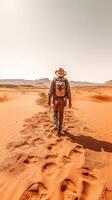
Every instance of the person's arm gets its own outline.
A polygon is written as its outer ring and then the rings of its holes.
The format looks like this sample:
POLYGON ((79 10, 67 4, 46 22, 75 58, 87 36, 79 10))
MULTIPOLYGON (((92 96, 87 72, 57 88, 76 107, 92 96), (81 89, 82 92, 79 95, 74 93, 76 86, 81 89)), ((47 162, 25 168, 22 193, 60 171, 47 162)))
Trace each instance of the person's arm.
POLYGON ((70 85, 68 80, 66 80, 67 82, 67 97, 69 101, 69 107, 73 106, 72 105, 71 98, 71 90, 70 85))
POLYGON ((50 87, 48 95, 48 104, 50 107, 51 103, 51 99, 53 95, 53 94, 54 80, 53 82, 52 80, 50 87))

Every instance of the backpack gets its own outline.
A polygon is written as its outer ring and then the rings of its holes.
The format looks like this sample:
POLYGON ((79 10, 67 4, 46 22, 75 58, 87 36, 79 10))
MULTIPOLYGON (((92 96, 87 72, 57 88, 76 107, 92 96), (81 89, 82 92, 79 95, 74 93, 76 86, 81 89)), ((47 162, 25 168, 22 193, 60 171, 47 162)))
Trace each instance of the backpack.
POLYGON ((55 93, 57 97, 65 97, 66 95, 66 80, 64 79, 56 79, 55 82, 55 93))

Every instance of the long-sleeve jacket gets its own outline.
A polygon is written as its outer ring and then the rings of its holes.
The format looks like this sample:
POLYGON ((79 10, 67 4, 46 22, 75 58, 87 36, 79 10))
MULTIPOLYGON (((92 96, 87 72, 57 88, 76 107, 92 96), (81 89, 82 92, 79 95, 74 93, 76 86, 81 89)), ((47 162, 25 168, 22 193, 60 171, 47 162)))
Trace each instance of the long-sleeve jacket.
MULTIPOLYGON (((51 83, 48 95, 48 102, 50 102, 52 97, 53 97, 53 102, 56 98, 57 99, 55 92, 55 83, 57 79, 59 80, 59 78, 55 78, 54 78, 51 83)), ((70 104, 71 102, 71 92, 70 85, 68 80, 64 78, 64 79, 66 86, 66 96, 65 96, 69 101, 70 104)))

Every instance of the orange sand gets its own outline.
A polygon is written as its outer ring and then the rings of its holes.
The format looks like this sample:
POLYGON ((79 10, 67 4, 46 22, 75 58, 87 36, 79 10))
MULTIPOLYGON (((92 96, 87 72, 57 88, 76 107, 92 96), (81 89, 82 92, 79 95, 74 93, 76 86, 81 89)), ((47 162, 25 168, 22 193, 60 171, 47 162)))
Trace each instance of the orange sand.
POLYGON ((71 109, 66 108, 62 135, 59 139, 53 128, 52 109, 48 108, 47 103, 47 89, 37 89, 19 88, 19 90, 15 88, 0 88, 0 120, 1 124, 0 129, 0 138, 1 142, 0 149, 0 200, 112 200, 112 133, 112 87, 78 87, 73 89, 72 90, 72 99, 73 105, 71 109))

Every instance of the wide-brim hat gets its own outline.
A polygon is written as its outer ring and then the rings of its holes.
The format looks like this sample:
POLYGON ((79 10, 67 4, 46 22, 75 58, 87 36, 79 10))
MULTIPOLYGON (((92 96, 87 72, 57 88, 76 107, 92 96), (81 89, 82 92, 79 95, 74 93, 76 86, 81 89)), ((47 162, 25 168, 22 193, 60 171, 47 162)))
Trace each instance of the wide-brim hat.
POLYGON ((55 73, 58 77, 60 75, 66 76, 67 74, 67 73, 63 68, 59 68, 59 69, 55 71, 55 73))

